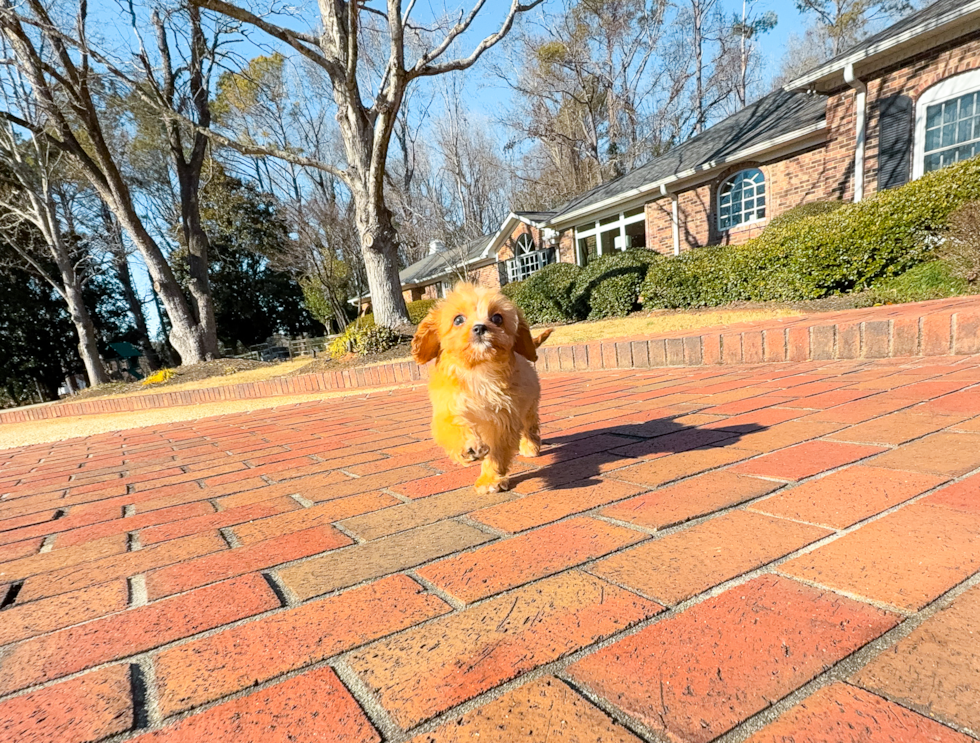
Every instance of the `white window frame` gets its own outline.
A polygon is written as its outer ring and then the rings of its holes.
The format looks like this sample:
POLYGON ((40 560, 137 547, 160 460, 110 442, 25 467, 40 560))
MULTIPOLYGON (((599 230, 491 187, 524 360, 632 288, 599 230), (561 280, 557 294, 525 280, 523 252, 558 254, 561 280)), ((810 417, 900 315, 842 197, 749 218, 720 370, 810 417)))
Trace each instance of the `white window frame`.
POLYGON ((524 232, 516 238, 514 245, 514 253, 515 257, 519 255, 535 252, 538 249, 532 236, 529 232, 524 232), (530 244, 530 249, 521 252, 520 247, 522 243, 522 239, 525 245, 530 244))
POLYGON ((599 219, 579 225, 574 228, 574 240, 576 264, 581 266, 583 262, 580 252, 579 239, 596 235, 597 247, 597 256, 603 256, 601 234, 618 228, 618 237, 625 245, 626 235, 626 226, 646 220, 645 207, 635 207, 627 211, 633 211, 638 208, 642 211, 626 218, 626 210, 615 215, 607 215, 599 219), (606 220, 613 216, 618 216, 618 220, 609 222, 600 226, 598 222, 606 220))
MULTIPOLYGON (((740 169, 726 177, 719 185, 716 196, 716 222, 718 231, 723 233, 745 226, 765 221, 767 217, 769 204, 768 197, 767 179, 764 171, 758 167, 749 167, 740 169), (764 206, 767 215, 757 216, 759 207, 755 207, 755 216, 751 219, 726 226, 722 226, 721 202, 723 188, 729 183, 742 174, 753 171, 758 171, 762 176, 763 197, 767 200, 764 206)), ((758 199, 758 190, 752 198, 758 199)))
POLYGON ((921 177, 924 173, 926 115, 927 108, 973 92, 980 91, 980 68, 949 77, 932 86, 922 93, 916 103, 915 112, 915 127, 913 143, 913 180, 921 177))

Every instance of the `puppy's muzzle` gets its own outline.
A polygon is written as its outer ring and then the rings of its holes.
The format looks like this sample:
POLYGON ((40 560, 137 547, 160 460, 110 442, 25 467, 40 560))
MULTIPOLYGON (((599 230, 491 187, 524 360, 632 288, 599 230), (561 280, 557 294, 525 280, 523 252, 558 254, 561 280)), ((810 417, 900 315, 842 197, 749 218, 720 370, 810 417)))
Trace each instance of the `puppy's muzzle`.
POLYGON ((472 328, 472 332, 478 338, 482 339, 489 329, 483 324, 474 324, 472 328))

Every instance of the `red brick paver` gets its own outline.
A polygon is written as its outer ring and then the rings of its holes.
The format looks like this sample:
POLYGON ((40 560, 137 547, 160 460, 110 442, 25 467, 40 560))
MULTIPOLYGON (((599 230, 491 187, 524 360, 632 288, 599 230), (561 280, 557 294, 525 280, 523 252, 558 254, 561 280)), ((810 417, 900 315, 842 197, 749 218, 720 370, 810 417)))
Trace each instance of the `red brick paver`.
MULTIPOLYGON (((603 348, 543 357, 577 372, 543 375, 543 455, 518 460, 510 493, 476 494, 475 470, 457 468, 429 440, 427 395, 411 387, 0 451, 0 739, 17 743, 269 741, 514 741, 518 740, 705 741, 730 733, 734 740, 968 740, 980 729, 976 642, 980 564, 980 357, 888 358, 717 365, 723 348, 717 335, 714 347, 677 342, 614 345, 611 359, 698 366, 588 371, 603 348)), ((725 332, 725 361, 766 359, 777 335, 750 328, 725 332)), ((849 347, 839 331, 782 332, 779 349, 795 357, 849 347)))

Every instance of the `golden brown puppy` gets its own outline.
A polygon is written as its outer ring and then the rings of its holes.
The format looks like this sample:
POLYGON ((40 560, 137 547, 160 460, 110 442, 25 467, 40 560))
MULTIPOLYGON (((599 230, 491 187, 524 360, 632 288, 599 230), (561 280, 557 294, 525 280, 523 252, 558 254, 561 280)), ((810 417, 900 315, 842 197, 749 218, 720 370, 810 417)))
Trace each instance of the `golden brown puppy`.
POLYGON ((418 327, 412 342, 412 355, 419 364, 438 359, 430 376, 429 391, 433 409, 432 431, 435 440, 453 459, 462 464, 483 460, 481 473, 476 482, 477 492, 499 492, 509 488, 507 472, 517 450, 524 456, 537 456, 540 449, 538 410, 541 386, 532 363, 537 359, 536 349, 550 334, 550 329, 534 340, 520 310, 504 295, 498 291, 462 283, 433 308, 418 327))

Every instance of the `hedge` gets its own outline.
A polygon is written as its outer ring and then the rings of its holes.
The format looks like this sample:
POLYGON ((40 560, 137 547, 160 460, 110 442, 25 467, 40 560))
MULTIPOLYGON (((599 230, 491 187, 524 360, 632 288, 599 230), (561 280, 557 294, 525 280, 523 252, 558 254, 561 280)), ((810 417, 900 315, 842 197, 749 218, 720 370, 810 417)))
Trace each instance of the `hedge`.
POLYGON ((513 282, 504 286, 504 292, 520 307, 530 324, 567 322, 580 319, 580 311, 575 305, 572 298, 573 288, 582 271, 581 267, 566 263, 555 263, 543 267, 523 282, 513 282))
POLYGON ((651 266, 661 261, 657 253, 644 249, 632 249, 625 251, 601 256, 593 260, 582 270, 572 289, 571 302, 580 315, 593 319, 626 315, 638 307, 641 286, 651 266))
POLYGON ((645 309, 659 308, 711 306, 739 300, 800 300, 862 290, 882 280, 896 276, 931 258, 936 238, 945 227, 952 212, 965 203, 980 199, 980 159, 973 159, 928 174, 901 187, 882 192, 858 203, 830 203, 800 207, 774 219, 760 235, 741 246, 701 248, 675 258, 653 262, 640 291, 645 309))

